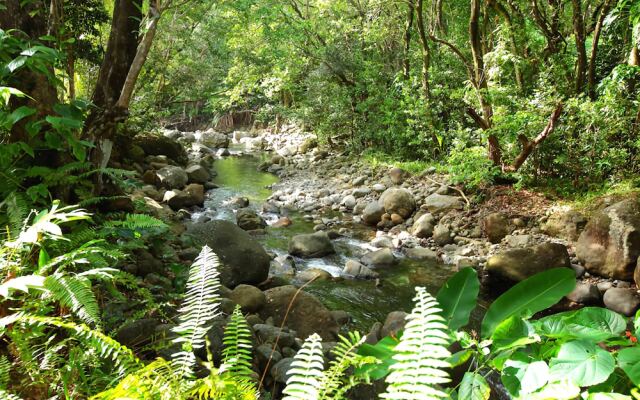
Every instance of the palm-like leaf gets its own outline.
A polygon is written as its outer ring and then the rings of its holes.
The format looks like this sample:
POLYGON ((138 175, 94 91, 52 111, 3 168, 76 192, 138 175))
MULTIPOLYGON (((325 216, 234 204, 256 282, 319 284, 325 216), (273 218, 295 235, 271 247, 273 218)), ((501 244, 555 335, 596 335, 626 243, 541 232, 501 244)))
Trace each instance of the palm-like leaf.
POLYGON ((213 319, 220 315, 220 300, 218 292, 220 287, 220 282, 218 276, 219 259, 208 246, 204 246, 201 252, 190 269, 186 293, 183 305, 179 312, 179 325, 173 330, 179 335, 173 342, 182 344, 182 351, 176 355, 174 361, 177 370, 184 375, 191 375, 195 359, 193 350, 204 347, 206 334, 213 319))
POLYGON ((287 385, 283 392, 286 395, 283 400, 304 400, 317 399, 319 396, 324 367, 321 341, 321 337, 317 334, 313 334, 307 338, 302 347, 296 355, 288 373, 290 375, 287 381, 287 385))
POLYGON ((389 384, 387 392, 381 395, 382 398, 396 400, 406 399, 425 400, 435 400, 448 397, 446 393, 438 389, 437 385, 449 382, 448 374, 444 369, 450 366, 446 360, 450 355, 447 346, 449 342, 444 318, 440 315, 441 311, 436 300, 423 287, 416 287, 417 294, 414 299, 416 303, 415 307, 407 317, 407 323, 400 343, 396 346, 394 358, 397 362, 391 366, 391 371, 386 380, 389 384))

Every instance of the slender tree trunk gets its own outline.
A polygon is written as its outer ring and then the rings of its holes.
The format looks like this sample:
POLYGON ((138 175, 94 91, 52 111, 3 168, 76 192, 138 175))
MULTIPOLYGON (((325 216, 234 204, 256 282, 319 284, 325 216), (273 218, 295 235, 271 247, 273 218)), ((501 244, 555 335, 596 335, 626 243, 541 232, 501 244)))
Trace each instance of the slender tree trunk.
POLYGON ((609 12, 616 2, 616 0, 605 0, 597 20, 592 37, 592 41, 591 52, 588 70, 588 89, 589 95, 592 100, 596 98, 595 83, 596 79, 595 75, 596 69, 597 53, 599 41, 604 21, 609 12))
MULTIPOLYGON (((116 124, 126 119, 126 110, 117 108, 116 104, 120 97, 128 74, 136 54, 139 28, 142 16, 140 7, 136 0, 116 0, 114 10, 109 40, 92 99, 95 106, 86 121, 83 136, 93 142, 95 146, 90 157, 95 167, 102 168, 107 165, 113 144, 112 139, 115 134, 116 124)), ((98 194, 102 189, 102 181, 99 177, 95 189, 98 194)))
POLYGON ((575 83, 575 90, 577 95, 584 91, 585 80, 587 65, 587 59, 585 41, 585 30, 583 13, 582 9, 581 0, 572 0, 573 14, 573 28, 575 37, 577 56, 575 83))
POLYGON ((75 55, 73 45, 70 45, 67 51, 67 73, 69 81, 68 94, 70 100, 74 100, 76 97, 75 74, 75 55))
POLYGON ((545 140, 548 136, 552 134, 556 127, 558 119, 562 113, 563 107, 562 103, 559 103, 553 112, 546 126, 534 140, 528 140, 525 135, 520 135, 518 138, 522 145, 521 151, 512 164, 512 165, 504 169, 507 172, 515 172, 519 169, 537 146, 545 140))
MULTIPOLYGON (((511 16, 505 7, 497 0, 491 0, 490 4, 503 18, 506 24, 508 30, 509 44, 511 53, 517 56, 519 55, 514 24, 513 24, 511 16)), ((514 70, 514 77, 517 85, 521 92, 524 90, 524 84, 522 74, 520 68, 518 64, 514 62, 513 64, 514 70)))
POLYGON ((425 28, 423 10, 423 0, 415 0, 415 9, 417 21, 417 26, 420 40, 422 55, 422 89, 426 100, 430 98, 429 72, 430 64, 430 52, 429 45, 425 28))
POLYGON ((404 39, 404 47, 403 70, 403 76, 405 80, 408 80, 410 75, 410 55, 411 33, 414 17, 414 6, 412 0, 408 0, 408 2, 403 41, 404 39))
POLYGON ((438 32, 444 35, 448 34, 447 33, 447 28, 443 16, 443 0, 433 0, 432 5, 432 16, 433 14, 432 23, 432 32, 438 32))
POLYGON ((121 93, 115 107, 123 110, 127 110, 130 104, 132 95, 139 75, 151 49, 161 14, 156 4, 151 4, 145 33, 137 48, 136 53, 126 77, 121 93))
POLYGON ((471 11, 469 25, 469 34, 474 72, 474 80, 478 97, 483 113, 483 117, 487 127, 492 127, 492 107, 486 98, 486 94, 488 87, 487 78, 485 72, 483 57, 482 37, 480 29, 480 0, 471 0, 471 11))

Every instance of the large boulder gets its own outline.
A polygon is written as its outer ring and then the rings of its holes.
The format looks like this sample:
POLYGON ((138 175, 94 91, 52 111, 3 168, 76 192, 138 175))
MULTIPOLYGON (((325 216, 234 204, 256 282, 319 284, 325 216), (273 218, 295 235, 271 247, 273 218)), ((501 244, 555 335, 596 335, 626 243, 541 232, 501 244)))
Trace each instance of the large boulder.
POLYGON ((362 256, 360 260, 362 264, 372 268, 376 268, 392 266, 396 263, 396 259, 394 255, 392 250, 388 248, 385 248, 378 250, 367 253, 362 256))
POLYGON ((260 313, 260 317, 265 320, 271 316, 276 326, 280 326, 286 317, 286 325, 297 332, 298 337, 305 338, 314 333, 318 333, 322 337, 324 341, 335 341, 337 337, 339 327, 328 309, 314 296, 303 291, 299 291, 296 287, 289 285, 278 287, 265 291, 266 300, 266 304, 262 309, 260 313))
POLYGON ((206 146, 214 148, 228 148, 230 140, 226 134, 218 132, 211 130, 201 133, 200 141, 206 146))
POLYGON ((359 279, 374 279, 378 277, 378 273, 372 270, 366 266, 355 260, 348 260, 346 263, 342 273, 359 279))
POLYGON ((636 267, 634 274, 634 280, 636 284, 636 287, 640 288, 640 259, 639 257, 638 264, 636 267))
POLYGON ((497 212, 487 215, 482 221, 482 228, 485 234, 491 243, 500 243, 501 240, 513 231, 513 227, 512 227, 508 218, 502 213, 497 212))
POLYGON ((194 164, 187 167, 185 171, 188 176, 189 182, 194 183, 198 183, 203 184, 210 180, 210 175, 206 168, 198 164, 194 164))
POLYGON ((266 298, 263 292, 255 286, 240 284, 230 292, 229 297, 232 301, 240 306, 243 312, 248 313, 258 312, 266 303, 266 298))
POLYGON ((510 281, 517 282, 521 281, 545 270, 560 267, 565 267, 570 268, 570 260, 568 252, 564 245, 556 243, 547 242, 536 246, 524 248, 511 249, 495 255, 487 259, 486 268, 490 275, 510 281))
POLYGON ((388 214, 397 214, 407 219, 412 214, 416 207, 416 202, 414 196, 408 190, 404 189, 390 188, 385 191, 381 196, 378 203, 383 206, 385 210, 388 214))
POLYGON ((382 216, 385 212, 385 210, 383 206, 377 202, 371 202, 367 204, 362 213, 362 219, 366 224, 375 226, 381 220, 382 216))
POLYGON ((204 223, 192 225, 188 231, 200 244, 209 246, 218 256, 221 262, 220 273, 221 284, 230 288, 234 288, 240 284, 255 285, 267 280, 270 264, 270 258, 262 246, 245 231, 228 221, 220 220, 215 220, 204 223))
POLYGON ((335 253, 335 250, 329 236, 324 232, 317 232, 312 234, 305 234, 297 235, 291 238, 289 243, 288 250, 289 254, 300 257, 309 258, 323 257, 323 256, 335 253))
POLYGON ((263 218, 259 215, 253 210, 248 208, 244 208, 237 211, 236 215, 237 225, 244 230, 253 230, 262 229, 266 227, 267 225, 263 218))
POLYGON ((195 206, 202 206, 204 202, 204 187, 200 184, 189 184, 182 190, 173 190, 165 192, 165 196, 164 198, 172 209, 176 211, 182 208, 187 208, 195 206))
POLYGON ((549 235, 571 241, 576 241, 588 222, 585 216, 574 210, 569 210, 567 211, 560 211, 555 213, 550 216, 545 224, 541 227, 543 232, 549 235))
POLYGON ((433 213, 440 213, 448 211, 454 209, 463 209, 463 203, 460 197, 447 195, 443 195, 436 193, 434 193, 425 198, 424 204, 429 211, 433 213))
POLYGON ((180 189, 184 187, 188 182, 188 176, 184 169, 180 167, 176 166, 171 166, 169 165, 159 169, 156 173, 158 180, 162 186, 168 189, 180 189))
POLYGON ((419 217, 414 223, 412 227, 412 232, 416 237, 421 238, 428 238, 432 236, 436 222, 436 221, 433 215, 429 213, 426 213, 419 217))
POLYGON ((591 273, 606 277, 625 280, 631 280, 640 254, 640 207, 636 199, 627 199, 604 209, 593 216, 580 235, 576 247, 576 254, 580 260, 584 262, 586 269, 591 273))
POLYGON ((174 139, 159 135, 145 134, 136 136, 134 140, 134 144, 142 148, 146 155, 164 155, 180 164, 186 164, 188 160, 187 154, 183 146, 174 139))
POLYGON ((626 316, 633 316, 640 307, 640 297, 636 290, 627 288, 611 288, 604 293, 603 300, 606 307, 614 311, 622 314, 626 316))

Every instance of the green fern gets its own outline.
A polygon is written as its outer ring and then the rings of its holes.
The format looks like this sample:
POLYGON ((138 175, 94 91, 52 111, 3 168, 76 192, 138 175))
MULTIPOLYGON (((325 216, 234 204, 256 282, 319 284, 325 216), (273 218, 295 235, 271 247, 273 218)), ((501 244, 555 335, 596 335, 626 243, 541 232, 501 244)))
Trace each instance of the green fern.
POLYGON ((0 209, 5 209, 6 211, 5 217, 1 221, 5 225, 6 223, 7 232, 20 232, 23 228, 26 219, 29 214, 30 210, 27 199, 25 197, 23 193, 11 192, 0 204, 0 209))
POLYGON ((100 326, 100 308, 91 287, 90 281, 86 278, 70 276, 65 276, 58 274, 47 276, 44 280, 44 287, 50 292, 53 297, 63 305, 69 307, 76 316, 82 321, 88 324, 96 326, 100 326))
POLYGON ((17 324, 26 327, 54 327, 67 330, 72 333, 73 338, 81 342, 86 346, 94 350, 102 358, 111 360, 121 376, 140 367, 141 363, 131 350, 97 330, 95 330, 84 324, 77 324, 66 321, 60 318, 38 316, 20 313, 17 313, 0 319, 0 328, 4 330, 10 325, 14 325, 14 331, 17 324))
POLYGON ((167 229, 168 227, 164 222, 156 218, 149 215, 143 214, 127 214, 124 220, 110 221, 106 222, 105 225, 107 227, 122 227, 133 231, 137 231, 153 229, 167 229))
POLYGON ((0 390, 6 389, 10 379, 10 374, 11 364, 8 358, 4 355, 0 357, 0 390))
POLYGON ((414 300, 416 304, 412 311, 407 317, 407 323, 400 342, 395 349, 394 359, 396 363, 391 366, 391 371, 386 380, 389 385, 385 394, 381 394, 382 398, 395 400, 408 399, 435 400, 449 396, 436 386, 450 381, 448 373, 444 370, 450 366, 446 359, 451 355, 447 348, 449 341, 446 323, 440 315, 441 311, 437 302, 423 287, 416 287, 417 294, 414 300))
POLYGON ((182 376, 191 376, 195 361, 194 350, 202 348, 205 344, 205 337, 211 321, 220 315, 220 298, 218 293, 221 284, 218 278, 219 274, 218 270, 219 264, 218 258, 208 246, 204 246, 199 255, 190 268, 184 303, 180 310, 179 323, 174 329, 178 336, 174 342, 182 345, 182 351, 175 355, 174 364, 182 376))
POLYGON ((302 347, 298 352, 295 357, 288 372, 289 376, 286 387, 283 392, 286 396, 282 400, 301 400, 318 399, 320 393, 321 383, 324 378, 323 373, 324 368, 321 338, 318 334, 313 334, 306 339, 302 347))
POLYGON ((351 367, 361 367, 364 365, 375 362, 375 358, 362 356, 357 354, 358 347, 363 343, 366 338, 361 336, 359 332, 349 332, 348 337, 340 335, 339 341, 332 351, 334 358, 330 363, 328 370, 324 373, 320 383, 320 395, 319 400, 330 400, 343 398, 346 393, 352 388, 362 382, 361 378, 354 375, 348 375, 347 372, 351 367))
POLYGON ((223 354, 223 365, 222 369, 235 377, 249 379, 252 374, 251 366, 252 358, 252 349, 251 334, 249 327, 240 310, 240 306, 236 306, 225 329, 223 340, 224 347, 223 354))
POLYGON ((184 386, 185 382, 178 377, 171 363, 161 358, 160 358, 128 375, 118 383, 116 387, 100 393, 92 397, 91 400, 109 400, 138 399, 142 400, 149 399, 172 400, 185 398, 182 395, 185 390, 184 386))

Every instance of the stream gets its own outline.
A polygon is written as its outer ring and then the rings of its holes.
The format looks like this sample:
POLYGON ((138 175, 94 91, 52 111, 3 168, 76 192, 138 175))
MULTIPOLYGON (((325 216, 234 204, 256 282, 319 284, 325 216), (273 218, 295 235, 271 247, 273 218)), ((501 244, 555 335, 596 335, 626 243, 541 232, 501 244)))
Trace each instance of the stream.
MULTIPOLYGON (((380 286, 374 280, 355 280, 342 277, 342 271, 347 259, 359 259, 364 254, 375 249, 368 242, 375 237, 375 229, 361 224, 349 224, 350 215, 331 211, 320 216, 326 218, 340 217, 344 222, 340 227, 347 227, 351 233, 350 237, 342 236, 333 241, 337 254, 320 258, 306 259, 294 258, 297 271, 313 268, 320 268, 330 273, 335 279, 313 282, 305 287, 305 291, 314 294, 331 310, 343 310, 349 313, 352 319, 351 327, 366 333, 375 321, 383 322, 389 312, 401 310, 408 312, 412 309, 415 286, 425 286, 433 295, 454 272, 456 267, 439 263, 409 260, 397 252, 398 263, 392 267, 376 270, 380 275, 380 286)), ((249 206, 258 212, 270 226, 282 215, 261 212, 261 206, 272 193, 271 188, 279 183, 278 177, 270 173, 258 171, 258 165, 271 154, 266 153, 250 154, 244 153, 242 147, 231 146, 231 155, 215 160, 214 169, 217 175, 212 181, 220 187, 207 192, 204 210, 193 215, 194 220, 204 215, 214 219, 223 219, 235 222, 234 208, 227 204, 231 199, 241 196, 249 199, 249 206)), ((279 256, 287 254, 288 240, 296 234, 313 233, 314 218, 297 211, 284 212, 294 222, 288 227, 266 227, 266 234, 255 236, 266 250, 279 256)), ((295 278, 284 277, 296 285, 295 278)))

